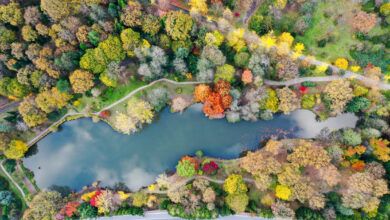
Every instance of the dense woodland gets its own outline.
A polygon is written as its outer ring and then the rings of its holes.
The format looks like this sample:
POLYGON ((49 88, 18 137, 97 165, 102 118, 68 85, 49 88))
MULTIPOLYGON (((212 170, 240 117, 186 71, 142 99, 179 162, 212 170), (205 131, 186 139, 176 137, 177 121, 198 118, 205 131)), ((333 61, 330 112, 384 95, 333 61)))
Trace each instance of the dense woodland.
MULTIPOLYGON (((165 209, 172 215, 188 218, 214 218, 219 215, 247 212, 266 217, 285 217, 303 219, 354 219, 367 218, 386 219, 389 215, 390 205, 388 192, 390 149, 389 144, 390 90, 382 90, 381 85, 390 81, 389 34, 390 2, 379 0, 341 1, 294 0, 209 0, 160 0, 154 1, 136 0, 0 0, 0 106, 16 105, 0 112, 0 153, 8 172, 21 181, 26 174, 34 184, 33 174, 15 162, 35 152, 30 142, 44 133, 55 131, 63 121, 84 117, 92 117, 94 121, 104 120, 120 133, 132 134, 153 121, 158 112, 167 106, 174 112, 181 112, 194 103, 203 103, 203 112, 207 118, 227 120, 232 123, 242 121, 271 120, 274 114, 288 114, 297 109, 311 109, 321 120, 346 112, 355 113, 360 119, 356 128, 333 131, 324 130, 316 140, 270 140, 262 150, 247 154, 236 161, 220 161, 200 155, 183 157, 178 163, 176 174, 159 178, 156 183, 138 192, 130 192, 125 186, 108 188, 93 186, 80 193, 59 192, 42 190, 35 194, 27 189, 29 208, 24 212, 23 219, 65 219, 94 217, 98 215, 142 214, 144 210, 165 209), (289 86, 276 86, 266 82, 288 81, 303 77, 337 77, 337 80, 317 82, 307 81, 289 86), (186 183, 173 189, 162 183, 177 177, 186 183), (143 90, 126 99, 120 100, 144 86, 143 90), (341 78, 345 73, 356 73, 353 77, 341 78), (217 182, 199 178, 203 176, 214 178, 217 182), (151 85, 147 85, 161 79, 170 79, 151 85), (365 80, 358 80, 355 76, 362 76, 365 80)), ((26 207, 25 201, 5 182, 0 192, 0 202, 3 218, 18 219, 26 207)))

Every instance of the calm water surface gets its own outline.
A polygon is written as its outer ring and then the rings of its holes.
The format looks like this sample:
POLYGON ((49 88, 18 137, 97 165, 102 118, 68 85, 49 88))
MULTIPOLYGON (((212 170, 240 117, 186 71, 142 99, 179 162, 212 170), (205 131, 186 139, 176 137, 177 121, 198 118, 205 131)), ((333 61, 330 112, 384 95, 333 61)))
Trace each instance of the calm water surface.
POLYGON ((170 113, 168 109, 161 112, 159 118, 140 132, 133 135, 124 135, 114 131, 111 127, 103 122, 94 123, 89 119, 82 119, 65 123, 61 131, 49 135, 38 143, 38 153, 24 160, 25 166, 34 171, 37 183, 42 188, 57 185, 69 186, 76 190, 97 180, 101 180, 104 185, 111 185, 120 181, 124 182, 133 190, 152 182, 158 174, 174 167, 182 155, 192 154, 197 150, 203 150, 206 155, 222 158, 233 158, 238 156, 243 150, 254 149, 258 147, 259 142, 273 135, 289 137, 296 137, 311 138, 318 134, 321 129, 325 127, 332 129, 355 126, 357 119, 353 114, 346 114, 320 122, 316 122, 314 114, 306 110, 299 110, 287 115, 280 115, 269 121, 229 123, 225 120, 209 120, 202 114, 200 105, 195 105, 182 113, 170 113))

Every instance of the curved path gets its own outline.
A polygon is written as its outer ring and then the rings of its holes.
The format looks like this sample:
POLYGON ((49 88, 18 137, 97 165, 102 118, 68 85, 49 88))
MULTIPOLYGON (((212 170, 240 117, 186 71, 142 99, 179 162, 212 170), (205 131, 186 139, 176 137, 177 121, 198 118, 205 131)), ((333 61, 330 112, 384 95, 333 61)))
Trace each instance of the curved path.
MULTIPOLYGON (((147 85, 138 88, 134 90, 125 96, 113 103, 108 106, 105 107, 98 112, 92 113, 92 115, 94 115, 98 116, 102 111, 107 110, 119 104, 128 99, 140 91, 150 87, 160 82, 167 82, 171 83, 175 85, 192 85, 196 84, 207 83, 208 82, 199 82, 195 81, 183 82, 177 82, 169 79, 163 78, 152 82, 147 85)), ((66 121, 66 118, 78 115, 87 117, 89 115, 86 113, 74 112, 70 112, 61 117, 61 118, 49 126, 49 127, 42 131, 27 143, 29 147, 33 145, 39 141, 41 139, 51 132, 52 128, 57 126, 61 124, 66 121)))

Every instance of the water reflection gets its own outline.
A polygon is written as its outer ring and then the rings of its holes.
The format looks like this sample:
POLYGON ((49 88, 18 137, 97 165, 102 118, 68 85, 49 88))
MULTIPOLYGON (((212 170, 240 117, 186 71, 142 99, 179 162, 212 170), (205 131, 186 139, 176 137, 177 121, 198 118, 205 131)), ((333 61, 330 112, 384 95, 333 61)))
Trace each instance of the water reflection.
POLYGON ((332 129, 337 129, 343 127, 354 127, 358 119, 353 115, 347 114, 321 122, 316 122, 314 114, 306 110, 301 110, 294 112, 290 115, 279 115, 270 121, 244 122, 230 124, 223 120, 210 120, 204 117, 200 110, 199 106, 195 105, 181 114, 171 114, 167 108, 161 113, 159 119, 145 128, 140 132, 130 136, 120 134, 114 131, 106 124, 102 122, 95 124, 89 118, 65 123, 61 132, 53 133, 38 143, 39 152, 35 155, 25 159, 25 166, 34 171, 36 180, 40 187, 46 188, 54 184, 56 185, 69 186, 75 190, 96 180, 101 180, 103 184, 112 185, 117 182, 124 182, 133 190, 152 182, 157 175, 167 169, 172 169, 180 157, 187 154, 192 154, 197 150, 202 150, 208 155, 223 158, 235 158, 244 150, 255 149, 260 141, 268 138, 272 135, 276 135, 288 137, 300 137, 311 138, 318 134, 321 129, 326 126, 332 129))

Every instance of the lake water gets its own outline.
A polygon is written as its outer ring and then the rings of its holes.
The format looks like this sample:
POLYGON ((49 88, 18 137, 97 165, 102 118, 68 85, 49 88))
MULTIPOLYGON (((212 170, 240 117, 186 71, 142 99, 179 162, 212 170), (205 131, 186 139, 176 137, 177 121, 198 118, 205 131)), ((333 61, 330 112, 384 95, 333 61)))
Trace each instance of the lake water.
POLYGON ((102 181, 103 185, 112 185, 117 182, 125 182, 132 190, 152 183, 157 175, 168 169, 173 169, 178 161, 183 155, 194 154, 196 150, 202 150, 207 155, 220 158, 233 158, 238 156, 243 150, 256 149, 261 141, 268 138, 272 135, 277 135, 281 137, 294 137, 311 138, 317 135, 322 128, 338 129, 344 127, 354 127, 358 118, 352 114, 344 114, 335 118, 331 118, 323 122, 317 122, 313 113, 306 110, 299 110, 287 115, 276 115, 273 120, 268 121, 229 123, 224 119, 220 120, 208 120, 201 111, 201 106, 197 103, 181 114, 177 113, 170 113, 168 108, 159 113, 159 118, 139 132, 132 135, 124 135, 117 132, 104 122, 94 123, 89 119, 81 119, 65 123, 60 131, 49 135, 38 143, 38 153, 24 160, 25 166, 33 171, 39 187, 44 188, 54 185, 68 186, 77 190, 97 180, 102 181))

